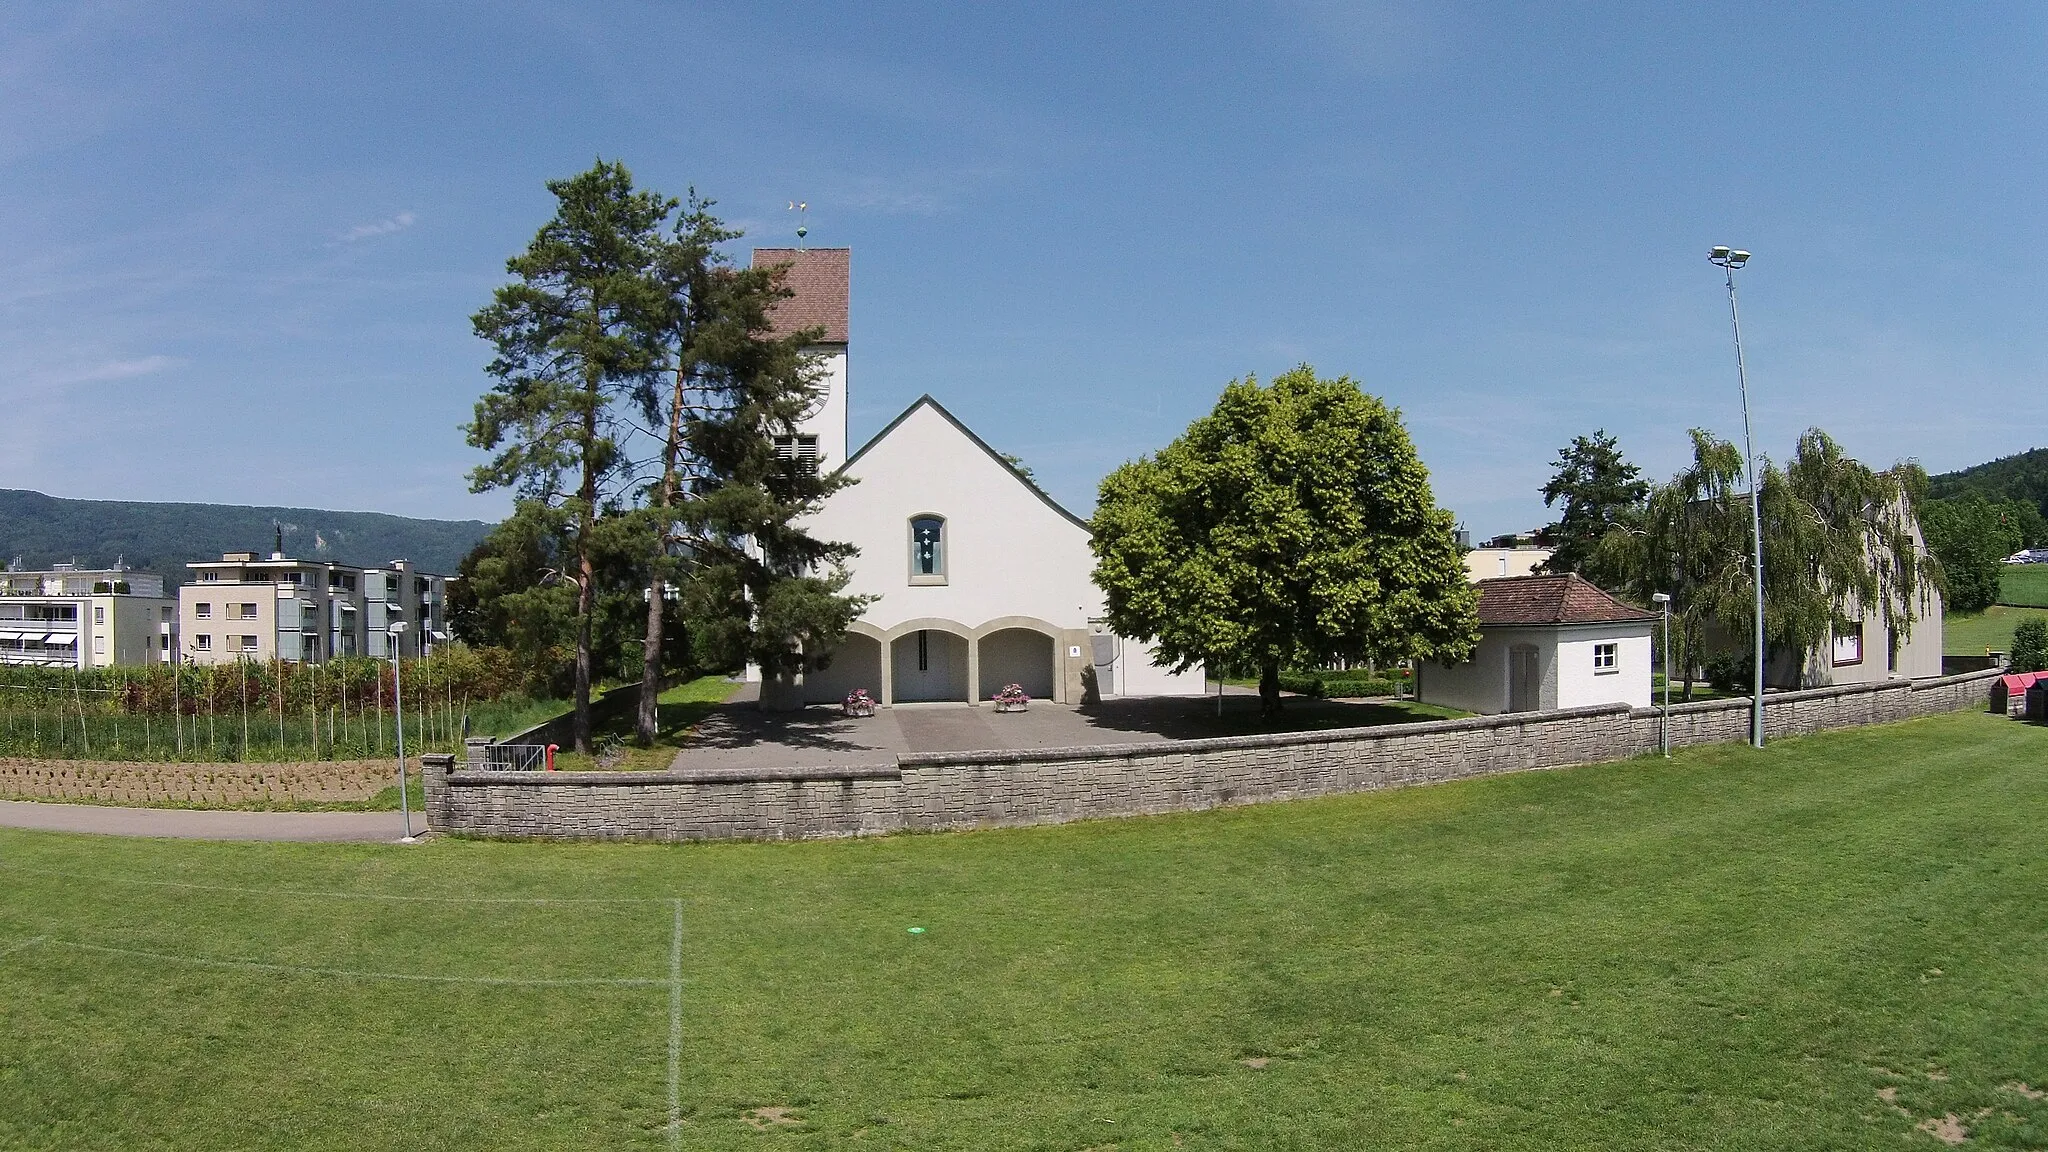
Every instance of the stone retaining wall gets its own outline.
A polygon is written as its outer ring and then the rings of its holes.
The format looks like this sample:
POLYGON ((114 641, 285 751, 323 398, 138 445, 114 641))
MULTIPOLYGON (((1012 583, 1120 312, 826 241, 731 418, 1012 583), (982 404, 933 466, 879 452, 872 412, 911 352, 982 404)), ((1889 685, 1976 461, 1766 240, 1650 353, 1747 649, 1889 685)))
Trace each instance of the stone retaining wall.
POLYGON ((109 803, 230 807, 276 803, 361 801, 395 784, 395 758, 364 761, 259 763, 111 762, 100 761, 0 759, 0 799, 87 800, 109 803))
MULTIPOLYGON (((1410 786, 1508 772, 1616 760, 1658 749, 1659 711, 1614 705, 1370 728, 1077 748, 903 755, 890 767, 619 773, 492 772, 450 768, 426 774, 430 827, 481 836, 675 840, 750 838, 791 839, 1054 823, 1410 786)), ((1983 706, 1996 670, 1923 681, 1897 681, 1776 694, 1767 698, 1766 732, 1774 738, 1983 706)), ((1670 717, 1673 747, 1747 739, 1750 701, 1726 700, 1673 706, 1670 717)))

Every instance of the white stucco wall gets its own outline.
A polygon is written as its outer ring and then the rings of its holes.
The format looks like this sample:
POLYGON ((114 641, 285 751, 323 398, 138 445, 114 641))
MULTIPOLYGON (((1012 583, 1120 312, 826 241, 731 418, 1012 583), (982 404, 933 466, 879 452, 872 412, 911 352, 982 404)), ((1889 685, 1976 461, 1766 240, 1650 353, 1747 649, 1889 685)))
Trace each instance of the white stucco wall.
POLYGON ((860 548, 848 593, 878 596, 862 619, 885 631, 919 618, 950 619, 975 628, 1000 616, 1032 616, 1062 628, 1082 627, 1101 610, 1101 599, 1090 579, 1093 562, 1086 529, 1068 520, 930 406, 919 406, 848 469, 858 483, 835 494, 808 526, 817 538, 849 542, 860 548), (945 584, 911 585, 909 521, 922 513, 944 517, 945 584))
POLYGON ((818 358, 821 386, 826 394, 824 404, 817 412, 798 426, 800 433, 817 435, 822 468, 828 472, 837 468, 848 459, 848 357, 845 345, 828 345, 812 350, 818 358))
POLYGON ((1554 707, 1566 708, 1609 703, 1626 703, 1637 708, 1652 705, 1653 646, 1651 633, 1656 625, 1639 623, 1573 626, 1557 629, 1556 674, 1557 695, 1554 707), (1594 648, 1601 643, 1616 643, 1616 671, 1603 673, 1594 668, 1594 648))

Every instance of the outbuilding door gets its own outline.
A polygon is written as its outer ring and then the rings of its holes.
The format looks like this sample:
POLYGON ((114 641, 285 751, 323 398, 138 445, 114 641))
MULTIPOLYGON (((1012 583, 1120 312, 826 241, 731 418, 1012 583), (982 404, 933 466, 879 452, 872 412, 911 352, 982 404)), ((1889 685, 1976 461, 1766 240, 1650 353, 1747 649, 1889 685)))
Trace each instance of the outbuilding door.
POLYGON ((1514 645, 1509 652, 1510 671, 1509 712, 1537 711, 1540 682, 1540 661, 1538 649, 1532 645, 1514 645))

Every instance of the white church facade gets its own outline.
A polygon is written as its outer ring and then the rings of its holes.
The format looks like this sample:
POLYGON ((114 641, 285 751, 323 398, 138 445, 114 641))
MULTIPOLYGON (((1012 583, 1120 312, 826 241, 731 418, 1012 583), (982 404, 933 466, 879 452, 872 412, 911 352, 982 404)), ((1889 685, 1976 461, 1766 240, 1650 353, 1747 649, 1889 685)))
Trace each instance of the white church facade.
POLYGON ((1205 686, 1201 668, 1176 673, 1155 664, 1147 645, 1111 634, 1102 622, 1103 598, 1091 579, 1093 562, 1088 525, 1052 499, 929 395, 922 397, 859 449, 847 456, 847 307, 851 262, 847 249, 756 249, 754 264, 790 264, 788 282, 795 293, 775 314, 780 329, 822 328, 823 400, 779 449, 849 475, 855 482, 833 494, 806 527, 818 538, 857 546, 847 593, 874 597, 825 669, 762 684, 763 705, 776 709, 836 701, 863 687, 881 704, 987 701, 1007 684, 1018 684, 1035 699, 1079 704, 1086 695, 1201 695, 1205 686))

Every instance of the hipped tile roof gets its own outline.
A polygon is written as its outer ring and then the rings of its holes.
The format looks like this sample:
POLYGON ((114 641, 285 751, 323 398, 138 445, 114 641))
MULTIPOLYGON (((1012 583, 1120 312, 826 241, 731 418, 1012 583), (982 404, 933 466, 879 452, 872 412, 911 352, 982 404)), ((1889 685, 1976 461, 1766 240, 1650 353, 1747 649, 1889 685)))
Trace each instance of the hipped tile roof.
POLYGON ((789 264, 785 283, 795 294, 777 303, 771 311, 776 335, 781 336, 813 327, 825 330, 821 343, 847 343, 850 284, 850 248, 791 249, 787 248, 755 248, 751 259, 754 267, 789 264))
POLYGON ((1481 625, 1543 625, 1651 621, 1659 617, 1622 602, 1576 574, 1495 578, 1481 581, 1478 614, 1481 625))

